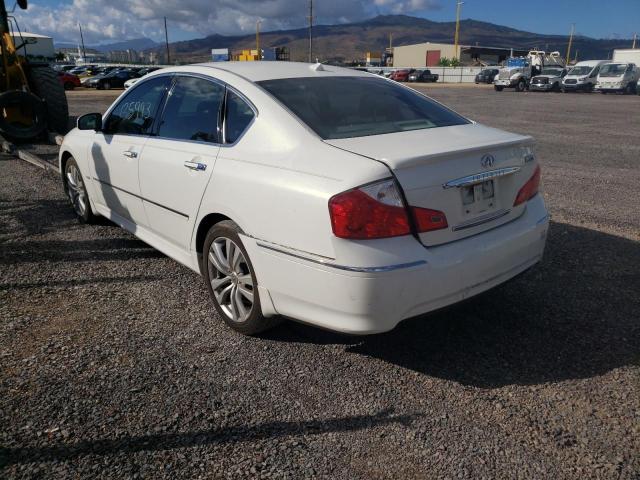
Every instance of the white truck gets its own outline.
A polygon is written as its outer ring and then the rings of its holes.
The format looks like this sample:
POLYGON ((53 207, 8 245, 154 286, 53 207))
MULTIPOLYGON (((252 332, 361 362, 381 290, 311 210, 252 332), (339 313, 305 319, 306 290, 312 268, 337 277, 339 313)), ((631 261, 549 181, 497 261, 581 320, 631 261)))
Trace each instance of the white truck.
POLYGON ((565 64, 559 52, 553 52, 548 55, 545 51, 531 50, 526 57, 512 57, 507 60, 505 66, 501 68, 494 80, 494 89, 501 92, 505 88, 515 88, 516 91, 521 92, 528 89, 532 78, 536 75, 540 74, 545 67, 556 66, 564 68, 565 64))
POLYGON ((609 93, 616 93, 621 92, 625 94, 633 94, 637 92, 637 85, 640 78, 640 69, 635 63, 627 62, 613 62, 602 65, 597 78, 596 90, 604 94, 609 93))

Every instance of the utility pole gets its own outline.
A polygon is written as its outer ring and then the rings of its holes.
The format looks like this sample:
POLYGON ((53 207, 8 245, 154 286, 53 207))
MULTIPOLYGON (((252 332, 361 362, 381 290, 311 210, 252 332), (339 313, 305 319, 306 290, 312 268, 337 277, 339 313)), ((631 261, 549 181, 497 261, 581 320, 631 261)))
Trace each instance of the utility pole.
POLYGON ((460 55, 458 54, 459 42, 460 15, 461 7, 461 6, 465 3, 459 0, 457 1, 456 16, 456 25, 455 29, 454 48, 454 52, 457 58, 459 59, 460 55))
POLYGON ((308 59, 309 63, 313 63, 313 39, 312 35, 313 21, 313 0, 309 0, 309 14, 308 18, 309 24, 308 29, 309 27, 309 46, 308 59))
POLYGON ((256 44, 257 60, 261 60, 262 58, 260 48, 260 37, 259 39, 260 31, 260 26, 261 20, 257 20, 256 23, 256 44))
POLYGON ((168 38, 167 23, 167 19, 165 15, 164 19, 165 39, 166 50, 167 62, 168 66, 170 63, 170 55, 168 38))
POLYGON ((82 30, 81 25, 78 21, 78 25, 80 34, 82 49, 82 54, 83 60, 86 64, 86 54, 82 30))
POLYGON ((634 33, 632 49, 635 49, 636 47, 637 33, 634 33))
POLYGON ((573 23, 571 29, 570 35, 567 52, 566 59, 566 64, 569 65, 571 48, 572 46, 573 38, 575 30, 575 23, 573 23))
POLYGON ((391 52, 393 47, 392 41, 393 39, 393 33, 389 33, 389 48, 391 52))

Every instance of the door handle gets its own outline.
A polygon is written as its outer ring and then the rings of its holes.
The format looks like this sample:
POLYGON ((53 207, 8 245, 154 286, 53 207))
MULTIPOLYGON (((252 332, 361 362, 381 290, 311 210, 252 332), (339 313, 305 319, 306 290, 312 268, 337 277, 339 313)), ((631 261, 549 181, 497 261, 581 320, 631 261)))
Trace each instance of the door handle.
POLYGON ((137 152, 129 150, 123 152, 123 155, 129 158, 137 158, 138 154, 137 152))
POLYGON ((206 170, 207 165, 206 164, 192 161, 185 161, 184 164, 185 167, 192 170, 202 171, 206 170))

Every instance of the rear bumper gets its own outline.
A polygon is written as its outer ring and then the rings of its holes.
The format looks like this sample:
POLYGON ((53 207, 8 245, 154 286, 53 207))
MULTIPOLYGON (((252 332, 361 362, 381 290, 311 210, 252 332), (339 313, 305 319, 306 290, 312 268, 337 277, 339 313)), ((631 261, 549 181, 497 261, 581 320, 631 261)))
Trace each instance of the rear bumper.
POLYGON ((517 220, 475 236, 438 247, 424 248, 411 237, 404 237, 411 245, 406 256, 375 270, 352 271, 341 266, 332 266, 273 248, 254 238, 242 236, 255 270, 262 294, 270 297, 262 299, 264 313, 278 313, 316 326, 353 334, 369 334, 391 330, 402 320, 456 303, 503 283, 540 261, 543 254, 548 226, 548 215, 542 199, 540 195, 528 202, 526 211, 517 220))

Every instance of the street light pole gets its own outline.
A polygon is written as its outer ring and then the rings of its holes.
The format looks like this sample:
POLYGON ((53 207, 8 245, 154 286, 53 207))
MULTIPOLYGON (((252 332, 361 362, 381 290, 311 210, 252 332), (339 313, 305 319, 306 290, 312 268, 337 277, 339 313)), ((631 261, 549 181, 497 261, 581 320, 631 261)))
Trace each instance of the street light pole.
POLYGON ((460 18, 461 6, 465 3, 462 1, 457 1, 456 16, 455 38, 454 39, 454 53, 459 60, 460 56, 458 52, 459 44, 459 34, 460 22, 460 18))
POLYGON ((83 38, 83 34, 82 30, 81 25, 82 24, 78 23, 78 27, 79 27, 81 41, 82 49, 82 54, 83 60, 86 64, 86 54, 84 42, 83 38))
POLYGON ((566 58, 566 65, 569 65, 571 48, 572 46, 573 38, 575 30, 575 23, 573 23, 571 29, 566 58))
POLYGON ((260 26, 261 20, 257 20, 256 23, 256 44, 257 60, 261 60, 260 43, 260 37, 259 39, 260 31, 260 26))
POLYGON ((309 0, 309 18, 308 16, 309 24, 309 46, 308 59, 309 63, 313 63, 313 38, 312 34, 313 22, 313 0, 309 0))
POLYGON ((166 50, 167 62, 168 66, 170 63, 170 55, 168 38, 167 23, 167 19, 165 15, 164 19, 165 39, 166 50))

